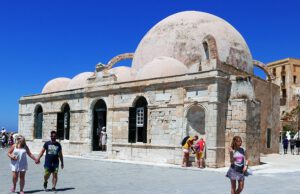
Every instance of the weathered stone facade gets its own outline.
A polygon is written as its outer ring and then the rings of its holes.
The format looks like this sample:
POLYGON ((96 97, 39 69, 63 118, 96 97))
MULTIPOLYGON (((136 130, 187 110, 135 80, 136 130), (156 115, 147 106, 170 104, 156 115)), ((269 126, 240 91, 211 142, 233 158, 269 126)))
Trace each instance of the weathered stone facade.
MULTIPOLYGON (((275 138, 279 132, 279 111, 279 91, 278 86, 256 77, 250 72, 252 67, 249 61, 250 54, 240 37, 223 42, 218 39, 219 30, 216 35, 205 35, 203 40, 207 41, 203 52, 207 52, 205 58, 202 53, 195 54, 191 53, 192 59, 185 64, 175 57, 150 55, 154 60, 144 66, 155 67, 152 72, 148 72, 143 69, 122 69, 123 77, 118 69, 111 71, 111 65, 106 66, 101 64, 97 65, 95 73, 89 77, 81 88, 69 89, 63 89, 62 85, 69 81, 65 79, 57 79, 46 86, 41 94, 22 97, 20 101, 19 116, 19 125, 20 133, 26 137, 28 144, 34 152, 39 151, 43 144, 47 140, 51 130, 64 131, 60 141, 65 154, 82 155, 98 150, 97 131, 104 125, 107 129, 107 158, 129 160, 176 164, 180 164, 182 160, 182 151, 180 143, 184 136, 197 134, 207 140, 206 165, 212 167, 224 167, 228 162, 228 147, 234 135, 240 135, 248 152, 252 164, 260 164, 259 152, 278 152, 278 142, 272 139, 272 148, 265 149, 266 145, 264 132, 269 128, 275 138), (224 49, 220 49, 217 45, 236 46, 241 44, 243 49, 232 48, 225 48, 231 52, 223 53, 224 49), (42 130, 42 138, 37 138, 36 130, 42 130), (52 91, 54 83, 59 85, 58 91, 52 91), (200 62, 193 61, 200 55, 200 62), (135 76, 139 77, 142 73, 142 78, 131 79, 135 76), (132 72, 125 76, 125 72, 132 72), (68 116, 64 116, 67 110, 68 116), (237 42, 231 44, 232 40, 237 42)), ((190 16, 205 17, 216 19, 210 15, 193 13, 186 14, 190 16)), ((176 52, 189 52, 179 45, 176 52)), ((150 47, 139 47, 142 53, 150 47)), ((128 53, 124 58, 137 56, 128 53)), ((143 62, 144 58, 140 56, 137 60, 143 62)), ((182 61, 187 61, 190 59, 185 57, 182 61)), ((181 38, 188 37, 188 33, 181 38)))
POLYGON ((298 117, 299 119, 299 113, 298 109, 300 93, 300 80, 299 82, 300 74, 300 59, 290 58, 286 58, 288 59, 284 59, 272 62, 267 65, 268 70, 273 77, 272 82, 280 87, 280 107, 281 123, 282 127, 286 126, 286 127, 295 132, 299 130, 298 117))

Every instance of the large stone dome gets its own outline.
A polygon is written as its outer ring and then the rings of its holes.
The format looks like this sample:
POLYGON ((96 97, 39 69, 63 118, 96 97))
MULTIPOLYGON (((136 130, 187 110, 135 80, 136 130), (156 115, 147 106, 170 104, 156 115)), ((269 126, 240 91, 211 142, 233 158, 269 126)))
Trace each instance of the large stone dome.
POLYGON ((146 79, 157 78, 171 76, 177 75, 186 74, 188 70, 186 66, 184 64, 177 60, 169 57, 157 57, 150 62, 143 66, 137 74, 136 80, 146 79))
POLYGON ((109 71, 111 74, 115 74, 117 78, 118 83, 119 82, 123 82, 130 81, 134 80, 134 72, 136 72, 129 67, 125 66, 117 66, 119 67, 115 67, 109 70, 109 71))
POLYGON ((185 64, 187 68, 191 68, 194 64, 199 63, 207 57, 204 42, 212 38, 215 43, 215 53, 221 62, 225 62, 245 71, 252 73, 253 71, 252 57, 248 47, 244 39, 236 29, 223 19, 207 13, 194 11, 185 11, 170 16, 161 21, 152 28, 143 38, 136 49, 132 64, 132 68, 138 70, 140 69, 155 58, 162 56, 174 58, 185 64))
POLYGON ((73 78, 72 79, 68 85, 68 90, 70 90, 80 88, 84 88, 87 84, 87 80, 88 78, 93 76, 94 74, 94 72, 85 72, 81 73, 77 75, 73 78))
POLYGON ((68 84, 70 83, 71 79, 63 77, 59 77, 61 78, 56 78, 49 81, 47 83, 44 87, 42 91, 42 93, 48 93, 62 91, 67 90, 68 84))

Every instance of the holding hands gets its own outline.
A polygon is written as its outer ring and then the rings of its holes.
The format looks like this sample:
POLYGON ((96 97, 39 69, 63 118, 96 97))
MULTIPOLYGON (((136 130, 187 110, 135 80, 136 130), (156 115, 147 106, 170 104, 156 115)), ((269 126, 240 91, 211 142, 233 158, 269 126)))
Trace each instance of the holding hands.
POLYGON ((10 157, 12 160, 17 160, 18 158, 18 156, 12 155, 14 156, 10 157))
POLYGON ((35 159, 35 164, 39 164, 40 163, 40 159, 38 158, 35 159))

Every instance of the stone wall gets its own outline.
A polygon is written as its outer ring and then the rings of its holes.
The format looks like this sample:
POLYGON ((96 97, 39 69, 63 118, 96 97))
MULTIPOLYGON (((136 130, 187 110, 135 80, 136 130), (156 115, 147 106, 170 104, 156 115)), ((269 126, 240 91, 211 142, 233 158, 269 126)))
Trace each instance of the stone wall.
MULTIPOLYGON (((63 146, 64 154, 75 155, 79 155, 91 151, 90 146, 90 138, 91 128, 90 124, 87 119, 88 117, 88 106, 84 98, 76 97, 76 92, 68 92, 68 95, 64 95, 64 98, 53 96, 53 94, 43 94, 38 97, 34 96, 20 101, 19 110, 19 133, 25 136, 28 145, 31 149, 31 151, 36 153, 40 151, 44 143, 50 139, 50 132, 57 129, 57 113, 61 112, 64 105, 67 104, 71 107, 70 114, 70 136, 69 140, 58 140, 63 146), (34 118, 35 110, 37 106, 41 106, 43 110, 43 118, 42 135, 42 139, 34 139, 34 118)), ((59 95, 65 94, 67 92, 63 92, 59 95)))
POLYGON ((106 124, 108 136, 107 147, 108 158, 177 164, 181 164, 182 160, 181 140, 187 135, 193 135, 197 134, 205 139, 207 144, 206 165, 212 167, 221 167, 225 165, 225 160, 228 155, 225 150, 234 134, 240 134, 245 140, 245 146, 251 150, 250 154, 256 164, 257 160, 258 149, 253 145, 259 136, 256 131, 258 123, 258 105, 253 105, 253 101, 240 101, 232 99, 228 104, 230 94, 231 82, 228 75, 221 71, 207 71, 186 75, 169 77, 162 79, 153 79, 122 83, 114 82, 113 77, 101 78, 97 76, 89 81, 89 85, 83 89, 66 91, 48 94, 44 94, 26 97, 22 97, 20 101, 19 122, 20 133, 24 134, 33 151, 39 151, 45 141, 49 139, 49 132, 56 129, 57 113, 62 111, 62 106, 67 103, 70 107, 70 139, 61 141, 65 154, 82 155, 92 151, 93 127, 93 111, 96 101, 103 99, 107 107, 107 120, 106 124), (137 99, 143 95, 148 104, 147 143, 128 143, 128 127, 129 107, 133 107, 137 99), (41 140, 33 138, 34 112, 37 105, 41 105, 44 113, 43 136, 41 140), (198 107, 200 115, 205 115, 203 120, 190 121, 186 116, 192 107, 198 107), (199 124, 199 128, 191 123, 199 124))
POLYGON ((261 103, 261 119, 260 117, 261 123, 261 141, 260 152, 266 154, 275 153, 279 153, 279 139, 281 127, 280 120, 280 90, 278 86, 269 82, 264 81, 259 78, 254 78, 253 80, 255 93, 256 97, 261 103), (267 128, 271 129, 271 147, 267 149, 267 128))
MULTIPOLYGON (((260 137, 260 104, 259 102, 247 99, 230 99, 228 103, 227 121, 226 128, 226 142, 225 144, 226 148, 231 147, 231 143, 234 136, 240 136, 243 142, 242 147, 244 147, 247 151, 248 158, 250 162, 250 165, 258 165, 260 162, 259 150, 260 142, 259 143, 260 137)), ((226 149, 225 162, 227 166, 230 165, 229 151, 226 149)))

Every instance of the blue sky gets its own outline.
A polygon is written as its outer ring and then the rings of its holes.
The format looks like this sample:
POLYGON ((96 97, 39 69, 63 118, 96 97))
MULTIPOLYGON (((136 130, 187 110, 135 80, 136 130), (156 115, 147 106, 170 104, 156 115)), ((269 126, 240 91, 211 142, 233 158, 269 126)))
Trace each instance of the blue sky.
POLYGON ((95 65, 99 62, 107 63, 113 57, 124 52, 134 52, 139 42, 148 30, 159 21, 170 15, 180 11, 193 10, 208 12, 226 20, 240 32, 248 44, 254 59, 267 63, 276 60, 289 57, 300 58, 300 0, 209 0, 80 0, 25 0, 0 0, 0 62, 1 68, 0 127, 4 126, 9 130, 16 130, 18 126, 18 101, 21 96, 40 93, 43 87, 49 80, 59 77, 67 77, 71 78, 82 72, 89 71, 94 71, 95 65))

